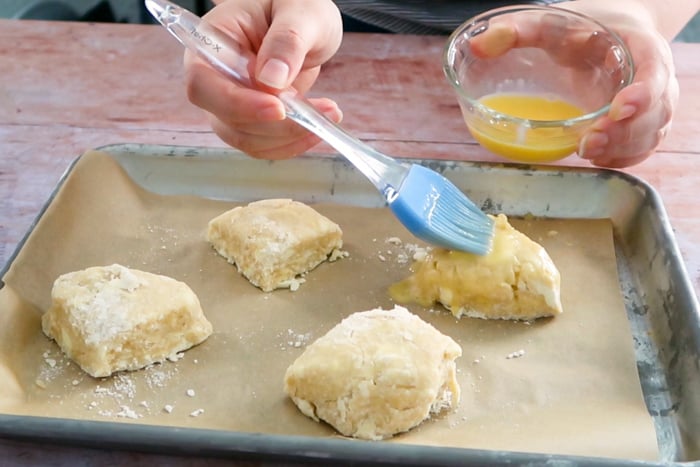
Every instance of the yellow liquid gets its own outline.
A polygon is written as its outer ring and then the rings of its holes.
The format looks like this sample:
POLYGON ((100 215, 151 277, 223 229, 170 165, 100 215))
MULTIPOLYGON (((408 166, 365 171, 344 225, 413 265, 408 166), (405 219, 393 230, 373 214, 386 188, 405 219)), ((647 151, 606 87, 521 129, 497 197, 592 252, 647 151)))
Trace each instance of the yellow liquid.
MULTIPOLYGON (((482 146, 495 153, 514 160, 529 162, 551 162, 565 157, 576 151, 578 138, 571 128, 540 128, 530 129, 522 127, 518 128, 513 126, 498 128, 487 126, 483 123, 477 126, 468 123, 468 127, 472 135, 482 146)), ((525 119, 547 121, 563 120, 577 117, 585 114, 582 109, 566 101, 559 99, 552 99, 535 95, 502 93, 481 97, 480 102, 499 113, 525 119)))

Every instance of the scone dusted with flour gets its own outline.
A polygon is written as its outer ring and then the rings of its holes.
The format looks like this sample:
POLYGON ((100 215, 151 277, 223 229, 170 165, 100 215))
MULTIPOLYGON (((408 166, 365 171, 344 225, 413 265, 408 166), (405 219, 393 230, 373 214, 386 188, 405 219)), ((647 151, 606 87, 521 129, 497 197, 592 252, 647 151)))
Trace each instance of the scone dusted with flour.
POLYGON ((346 436, 369 440, 380 440, 410 430, 437 413, 454 408, 460 403, 460 388, 456 378, 455 359, 461 355, 462 349, 456 342, 401 306, 397 306, 392 310, 376 309, 352 314, 306 348, 287 370, 284 379, 284 390, 302 413, 316 421, 324 421, 346 436))
POLYGON ((342 255, 342 231, 339 226, 306 204, 288 199, 265 199, 232 209, 211 220, 208 225, 207 239, 218 253, 237 267, 238 271, 254 285, 267 292, 280 288, 290 288, 294 291, 304 279, 300 277, 327 260, 333 261, 342 255))
POLYGON ((195 293, 184 283, 168 277, 128 268, 118 264, 107 266, 96 266, 62 275, 55 280, 52 290, 52 305, 42 317, 42 329, 47 336, 55 340, 63 352, 92 377, 105 377, 122 370, 136 370, 165 359, 202 342, 212 333, 212 325, 206 318, 195 293))
POLYGON ((415 302, 427 307, 439 302, 457 317, 464 315, 474 317, 492 319, 530 320, 562 313, 560 294, 560 273, 544 248, 510 225, 505 215, 494 216, 495 233, 491 252, 484 256, 436 248, 415 263, 413 274, 390 287, 390 296, 399 303, 415 302))

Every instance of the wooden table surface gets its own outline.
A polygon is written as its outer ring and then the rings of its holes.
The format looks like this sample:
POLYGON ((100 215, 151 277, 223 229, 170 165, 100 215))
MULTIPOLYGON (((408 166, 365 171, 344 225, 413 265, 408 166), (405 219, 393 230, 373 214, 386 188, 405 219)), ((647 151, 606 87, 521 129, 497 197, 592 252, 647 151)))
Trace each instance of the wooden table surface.
MULTIPOLYGON (((182 69, 182 48, 157 25, 101 24, 0 20, 0 264, 6 263, 70 162, 88 149, 115 143, 138 143, 220 147, 224 146, 210 130, 203 113, 185 99, 182 69)), ((338 55, 324 69, 313 94, 335 98, 345 113, 344 127, 380 150, 397 156, 485 161, 499 160, 478 146, 467 133, 451 89, 443 77, 440 60, 444 38, 391 35, 347 34, 338 55)), ((670 135, 653 158, 625 171, 649 182, 661 195, 696 294, 700 294, 700 92, 700 44, 675 43, 673 47, 682 96, 670 135)), ((121 465, 214 465, 220 461, 126 452, 40 445, 0 439, 0 465, 121 465)), ((573 157, 561 164, 584 166, 588 165, 573 157)), ((317 152, 331 151, 322 145, 317 152)))

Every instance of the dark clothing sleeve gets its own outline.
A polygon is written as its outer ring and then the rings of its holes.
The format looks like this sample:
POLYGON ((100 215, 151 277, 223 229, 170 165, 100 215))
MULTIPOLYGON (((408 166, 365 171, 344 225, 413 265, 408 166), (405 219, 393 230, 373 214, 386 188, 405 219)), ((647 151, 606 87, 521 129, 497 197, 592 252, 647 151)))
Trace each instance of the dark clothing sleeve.
POLYGON ((379 0, 372 1, 363 0, 334 0, 343 15, 345 31, 361 31, 384 32, 415 34, 449 34, 465 21, 470 18, 489 9, 516 4, 531 4, 546 5, 560 2, 563 0, 522 0, 518 1, 494 0, 473 1, 463 0, 379 0))

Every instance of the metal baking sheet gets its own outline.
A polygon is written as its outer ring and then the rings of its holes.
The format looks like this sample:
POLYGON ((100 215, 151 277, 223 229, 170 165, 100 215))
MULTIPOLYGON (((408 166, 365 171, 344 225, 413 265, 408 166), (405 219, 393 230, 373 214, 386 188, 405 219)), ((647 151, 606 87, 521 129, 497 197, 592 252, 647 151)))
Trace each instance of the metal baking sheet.
MULTIPOLYGON (((621 286, 633 336, 638 369, 647 408, 655 423, 661 462, 684 463, 700 460, 700 308, 687 275, 660 198, 650 186, 635 177, 609 170, 423 160, 417 161, 445 174, 488 212, 503 212, 511 216, 534 216, 548 218, 609 218, 613 221, 621 286)), ((468 449, 431 447, 260 434, 0 414, 0 436, 13 438, 56 441, 92 446, 128 448, 157 451, 165 448, 174 453, 284 460, 371 462, 430 465, 466 465, 557 462, 620 465, 620 460, 468 449)), ((98 148, 112 156, 142 188, 160 194, 191 194, 215 199, 245 201, 273 197, 293 197, 308 202, 329 202, 368 207, 383 206, 383 200, 361 175, 339 157, 305 156, 289 161, 270 162, 252 159, 233 150, 124 144, 98 148)), ((23 241, 2 272, 2 278, 23 246, 23 241)), ((70 167, 63 179, 71 175, 70 167)))

